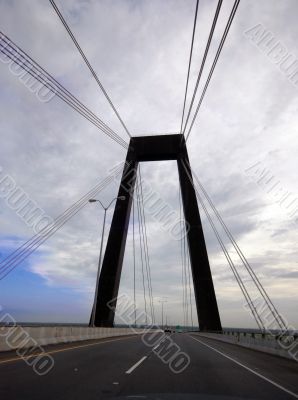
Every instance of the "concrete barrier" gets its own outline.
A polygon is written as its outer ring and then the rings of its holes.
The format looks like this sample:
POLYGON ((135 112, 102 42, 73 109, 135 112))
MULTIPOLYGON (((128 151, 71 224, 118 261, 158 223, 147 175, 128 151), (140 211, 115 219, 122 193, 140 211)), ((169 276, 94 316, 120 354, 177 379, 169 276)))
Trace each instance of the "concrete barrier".
POLYGON ((51 344, 66 343, 72 342, 106 338, 110 337, 123 336, 138 334, 142 334, 145 330, 141 329, 121 328, 97 328, 69 326, 45 327, 2 326, 0 329, 0 352, 15 350, 22 348, 28 348, 36 346, 36 345, 43 346, 51 344))
POLYGON ((266 353, 275 355, 293 360, 298 361, 298 341, 296 337, 290 336, 285 336, 283 337, 271 335, 253 334, 247 334, 236 332, 228 334, 206 333, 200 333, 202 332, 194 334, 199 336, 217 340, 222 342, 231 343, 237 345, 266 353))

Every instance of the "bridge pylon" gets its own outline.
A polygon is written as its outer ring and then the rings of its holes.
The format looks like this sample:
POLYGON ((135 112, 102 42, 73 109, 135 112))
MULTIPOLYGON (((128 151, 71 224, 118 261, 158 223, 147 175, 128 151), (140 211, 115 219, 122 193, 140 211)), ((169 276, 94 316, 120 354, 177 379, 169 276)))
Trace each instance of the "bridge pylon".
POLYGON ((185 140, 180 134, 167 135, 131 137, 118 194, 118 197, 125 196, 125 201, 117 200, 115 207, 102 265, 98 286, 98 293, 95 317, 95 326, 104 327, 112 327, 114 323, 115 311, 120 281, 125 248, 134 192, 136 183, 137 169, 139 163, 149 161, 176 160, 178 169, 184 215, 188 225, 187 236, 195 298, 200 331, 221 331, 222 329, 212 277, 196 195, 194 188, 185 140))

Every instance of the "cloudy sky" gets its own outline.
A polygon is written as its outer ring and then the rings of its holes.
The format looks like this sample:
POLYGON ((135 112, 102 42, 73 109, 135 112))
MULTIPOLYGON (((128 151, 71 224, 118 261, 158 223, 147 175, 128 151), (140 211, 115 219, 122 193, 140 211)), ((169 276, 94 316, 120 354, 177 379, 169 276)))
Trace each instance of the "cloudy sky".
MULTIPOLYGON (((292 208, 277 203, 282 194, 288 193, 294 201, 298 195, 295 177, 297 154, 297 86, 263 49, 255 44, 245 32, 259 23, 294 59, 298 58, 297 40, 298 28, 296 18, 298 7, 297 0, 242 0, 197 119, 188 142, 188 149, 193 170, 203 183, 225 221, 282 315, 297 328, 298 323, 297 306, 297 215, 294 204, 292 208), (264 170, 270 183, 259 179, 264 170)), ((133 136, 180 131, 181 117, 195 4, 195 0, 64 0, 57 3, 133 136)), ((53 219, 106 176, 110 167, 125 160, 125 150, 68 107, 56 95, 49 103, 42 103, 11 71, 8 64, 0 63, 0 109, 1 139, 0 154, 1 178, 7 174, 53 219)), ((22 321, 88 322, 93 298, 103 212, 96 205, 88 205, 1 283, 1 306, 22 321)), ((128 139, 48 1, 44 0, 0 0, 0 25, 3 32, 89 107, 124 139, 128 139)), ((170 323, 183 323, 180 245, 147 211, 146 216, 154 300, 157 314, 160 321, 160 297, 166 297, 165 312, 170 323)), ((204 228, 221 318, 224 326, 255 327, 254 322, 243 306, 244 300, 211 229, 202 213, 204 228)), ((175 162, 142 164, 143 179, 179 214, 177 170, 175 162)), ((4 199, 0 199, 0 250, 2 259, 35 233, 9 208, 4 199)), ((201 0, 190 80, 191 93, 194 86, 217 1, 201 0)), ((130 224, 120 289, 121 293, 133 294, 132 229, 130 224)), ((204 83, 232 6, 232 0, 224 0, 202 82, 204 83)), ((137 252, 137 306, 143 308, 140 256, 137 252)), ((106 203, 117 195, 117 183, 113 183, 98 195, 106 203)), ((231 252, 240 272, 241 266, 235 255, 231 252)), ((112 215, 112 209, 108 215, 108 228, 112 215)))

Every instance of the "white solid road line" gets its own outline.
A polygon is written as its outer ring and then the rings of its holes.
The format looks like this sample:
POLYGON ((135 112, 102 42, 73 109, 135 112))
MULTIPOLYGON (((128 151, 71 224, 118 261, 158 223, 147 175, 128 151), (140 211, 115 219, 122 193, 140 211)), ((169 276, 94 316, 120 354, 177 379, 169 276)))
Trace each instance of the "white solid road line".
POLYGON ((144 360, 148 357, 146 356, 143 357, 135 364, 128 370, 127 369, 126 374, 131 374, 144 360))
POLYGON ((236 360, 220 351, 213 347, 194 337, 190 335, 191 338, 197 341, 203 345, 211 349, 226 358, 249 371, 264 380, 270 383, 278 388, 283 391, 287 393, 295 398, 298 398, 298 394, 295 393, 289 390, 275 382, 259 373, 245 365, 236 360))

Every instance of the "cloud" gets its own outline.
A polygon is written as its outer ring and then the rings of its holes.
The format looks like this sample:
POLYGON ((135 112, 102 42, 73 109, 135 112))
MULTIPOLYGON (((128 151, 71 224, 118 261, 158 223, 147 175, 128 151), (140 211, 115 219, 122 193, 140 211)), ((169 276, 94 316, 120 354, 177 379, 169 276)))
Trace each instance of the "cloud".
MULTIPOLYGON (((286 190, 296 193, 297 91, 276 68, 242 33, 256 23, 263 23, 294 52, 296 47, 293 39, 298 28, 294 18, 297 3, 293 0, 281 3, 247 1, 241 3, 188 143, 191 164, 232 232, 273 298, 293 324, 298 324, 294 311, 297 300, 295 289, 296 247, 297 239, 286 214, 257 184, 249 179, 245 170, 256 162, 263 162, 286 190), (279 272, 283 285, 276 280, 279 272)), ((120 113, 133 135, 160 132, 177 132, 180 126, 194 8, 192 3, 179 0, 171 3, 158 0, 142 2, 128 0, 120 2, 66 0, 58 4, 120 113)), ((1 166, 50 216, 55 217, 107 175, 109 168, 125 159, 125 151, 55 97, 47 104, 41 104, 9 70, 6 65, 0 63, 1 166)), ((3 31, 34 58, 126 140, 127 136, 95 83, 49 3, 25 0, 21 1, 0 1, 0 20, 3 31)), ((91 306, 95 281, 102 213, 100 209, 89 205, 40 249, 39 257, 31 258, 27 270, 41 277, 47 287, 68 289, 78 293, 86 309, 91 306)), ((182 296, 180 246, 147 215, 147 227, 154 294, 157 298, 168 294, 167 312, 170 321, 182 321, 182 296)), ((224 326, 245 325, 248 319, 241 307, 243 300, 214 236, 202 214, 203 225, 224 326)), ((175 163, 143 164, 142 175, 174 209, 178 210, 178 184, 175 163)), ((215 1, 200 4, 198 27, 190 83, 190 94, 193 89, 216 5, 215 1)), ((33 232, 1 202, 1 238, 17 238, 14 245, 30 237, 33 232)), ((120 290, 131 293, 133 287, 132 234, 130 225, 120 290)), ((225 3, 215 37, 218 43, 232 4, 225 3)), ((143 307, 141 265, 138 257, 137 270, 138 304, 143 307)), ((117 184, 112 184, 99 195, 106 203, 117 194, 117 184)), ((215 42, 206 66, 207 72, 216 48, 215 42)), ((109 225, 113 210, 108 215, 109 225)))

